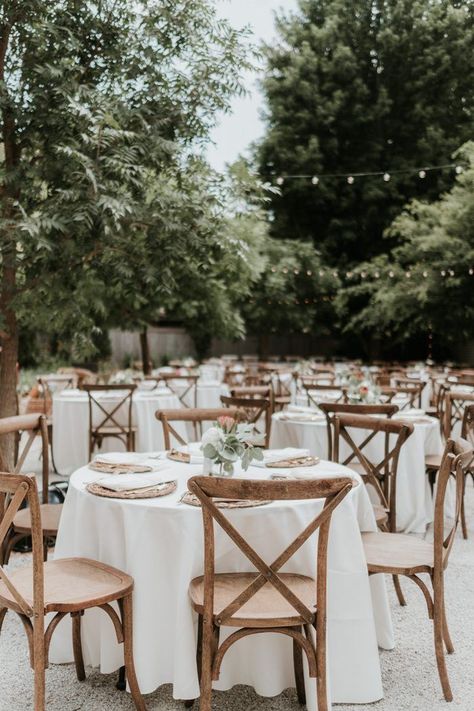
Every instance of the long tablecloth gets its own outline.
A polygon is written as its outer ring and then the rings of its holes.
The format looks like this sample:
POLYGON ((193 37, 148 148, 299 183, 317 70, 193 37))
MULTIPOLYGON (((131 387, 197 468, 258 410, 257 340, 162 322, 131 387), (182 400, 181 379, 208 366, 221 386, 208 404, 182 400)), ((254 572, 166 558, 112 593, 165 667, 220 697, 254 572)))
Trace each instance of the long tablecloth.
MULTIPOLYGON (((197 624, 188 596, 189 581, 203 572, 203 540, 201 510, 179 502, 189 477, 200 472, 201 466, 170 463, 170 473, 179 480, 176 493, 162 498, 130 501, 100 498, 85 491, 85 484, 98 476, 85 467, 72 475, 57 540, 55 557, 88 556, 120 568, 134 577, 134 650, 138 679, 143 692, 148 694, 164 683, 172 683, 174 697, 180 699, 194 698, 200 695, 195 657, 197 624)), ((328 569, 328 643, 330 690, 333 703, 366 703, 378 700, 383 696, 377 645, 392 649, 394 641, 383 575, 368 579, 360 532, 377 529, 365 486, 358 484, 333 515, 329 546, 328 569)), ((217 689, 229 689, 235 684, 248 684, 263 696, 273 696, 294 685, 291 640, 278 635, 263 634, 240 641, 226 655, 217 689)), ((273 560, 321 509, 322 501, 274 502, 263 507, 226 511, 231 520, 266 560, 273 560)), ((123 663, 122 650, 117 644, 108 619, 100 610, 85 613, 83 628, 83 646, 86 663, 100 666, 104 673, 115 671, 123 663)), ((216 531, 216 572, 250 570, 249 563, 221 530, 216 531)), ((284 571, 315 575, 315 541, 314 536, 285 567, 284 571)), ((52 639, 51 662, 69 662, 73 659, 68 624, 63 622, 52 639)), ((314 476, 323 477, 354 473, 339 465, 324 462, 314 468, 314 476)), ((252 478, 268 478, 269 470, 253 466, 246 475, 252 478)), ((316 708, 314 683, 307 684, 309 710, 316 708)), ((230 631, 223 628, 222 640, 230 631)))

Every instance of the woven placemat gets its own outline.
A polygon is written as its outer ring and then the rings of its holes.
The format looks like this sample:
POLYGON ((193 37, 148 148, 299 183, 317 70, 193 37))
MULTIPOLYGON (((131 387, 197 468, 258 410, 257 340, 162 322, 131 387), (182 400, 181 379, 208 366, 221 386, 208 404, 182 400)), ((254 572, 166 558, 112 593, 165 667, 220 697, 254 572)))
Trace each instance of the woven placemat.
POLYGON ((268 468, 287 468, 308 467, 317 465, 320 461, 320 458, 315 456, 306 456, 286 460, 282 460, 275 462, 267 463, 266 466, 268 468))
MULTIPOLYGON (((271 503, 270 501, 254 500, 230 500, 215 498, 213 501, 217 508, 228 509, 236 509, 256 507, 271 503)), ((180 499, 180 503, 184 503, 196 507, 201 507, 201 503, 199 499, 189 491, 186 491, 180 499)))
POLYGON ((147 473, 153 471, 152 466, 137 464, 127 464, 111 463, 96 461, 89 463, 88 468, 94 471, 106 474, 118 474, 141 473, 147 473))
POLYGON ((144 499, 160 497, 173 493, 176 489, 177 485, 177 481, 172 481, 150 487, 128 491, 117 492, 106 488, 96 483, 89 483, 86 487, 88 492, 98 496, 109 498, 130 500, 137 499, 144 499))
POLYGON ((166 454, 168 459, 182 463, 190 463, 190 454, 185 452, 181 452, 177 450, 173 449, 166 454))

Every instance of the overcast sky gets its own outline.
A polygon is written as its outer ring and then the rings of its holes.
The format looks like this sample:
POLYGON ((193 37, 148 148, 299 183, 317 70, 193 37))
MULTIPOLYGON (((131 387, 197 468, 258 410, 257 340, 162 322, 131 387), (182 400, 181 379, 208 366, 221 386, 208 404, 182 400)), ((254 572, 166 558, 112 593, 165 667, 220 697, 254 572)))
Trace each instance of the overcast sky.
MULTIPOLYGON (((264 128, 260 116, 263 103, 262 97, 257 86, 258 73, 248 73, 245 78, 245 85, 250 94, 244 98, 237 98, 232 102, 231 113, 220 117, 218 126, 214 130, 211 136, 214 144, 209 147, 208 158, 213 167, 221 171, 226 164, 235 160, 239 154, 245 152, 250 143, 262 135, 264 128)), ((248 24, 257 40, 270 41, 275 34, 274 25, 274 12, 281 8, 286 11, 295 9, 297 5, 297 0, 217 0, 218 11, 222 16, 227 18, 235 28, 240 28, 248 24)))

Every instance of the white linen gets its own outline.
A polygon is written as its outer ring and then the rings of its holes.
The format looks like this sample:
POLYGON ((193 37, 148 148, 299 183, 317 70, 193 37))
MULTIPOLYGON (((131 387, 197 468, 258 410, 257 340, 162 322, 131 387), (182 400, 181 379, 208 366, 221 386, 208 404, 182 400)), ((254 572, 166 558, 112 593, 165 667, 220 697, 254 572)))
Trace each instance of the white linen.
MULTIPOLYGON (((72 476, 56 544, 55 558, 82 556, 95 558, 124 570, 134 577, 134 646, 137 675, 142 692, 148 693, 165 683, 173 683, 173 696, 178 699, 196 698, 199 694, 195 656, 197 628, 188 595, 189 581, 203 572, 203 548, 202 515, 200 509, 178 503, 189 477, 200 473, 201 467, 171 463, 178 485, 176 493, 159 499, 125 501, 96 497, 84 490, 97 474, 84 467, 72 476)), ((393 648, 393 634, 383 575, 368 579, 360 531, 377 529, 365 486, 357 486, 347 497, 333 515, 329 544, 328 577, 328 656, 330 693, 334 703, 371 703, 383 696, 377 643, 386 648, 393 648)), ((294 685, 291 640, 279 635, 262 634, 239 641, 225 657, 217 689, 228 689, 237 683, 253 686, 260 695, 273 696, 294 685)), ((320 511, 323 503, 319 501, 275 502, 259 508, 237 509, 225 513, 266 560, 274 560, 320 511)), ((113 672, 123 664, 123 651, 116 641, 110 621, 101 611, 86 611, 83 621, 83 649, 86 663, 101 667, 104 673, 113 672)), ((245 571, 252 567, 227 536, 216 525, 216 565, 218 571, 245 571)), ((65 619, 53 637, 50 658, 53 663, 71 662, 73 658, 69 624, 65 619)), ((286 571, 315 575, 315 549, 313 540, 307 542, 285 567, 286 571)), ((333 463, 322 463, 318 468, 318 476, 353 475, 351 471, 333 463)), ((307 682, 308 709, 315 710, 314 682, 307 682)), ((268 479, 269 471, 251 467, 248 477, 268 479)), ((223 628, 222 640, 231 631, 223 628)))
POLYGON ((133 491, 140 489, 153 487, 171 480, 164 475, 157 472, 149 472, 151 473, 129 474, 120 474, 103 476, 96 479, 94 482, 105 488, 116 492, 133 491))
MULTIPOLYGON (((61 475, 68 476, 74 471, 88 462, 89 407, 87 393, 83 391, 65 390, 53 397, 53 448, 56 467, 61 475)), ((155 416, 156 410, 181 408, 181 404, 178 398, 168 390, 156 390, 150 391, 136 391, 133 396, 132 421, 137 427, 136 449, 140 452, 164 449, 162 426, 155 416)), ((123 398, 123 391, 104 391, 93 394, 96 399, 104 402, 104 407, 108 410, 113 409, 113 403, 123 398)), ((100 452, 104 452, 124 448, 117 438, 105 438, 100 452)), ((128 416, 127 408, 123 407, 113 416, 122 424, 126 424, 128 416)), ((105 416, 97 407, 93 409, 94 424, 98 425, 105 416)), ((175 428, 186 440, 187 434, 185 424, 175 422, 175 428)))
MULTIPOLYGON (((404 444, 400 453, 397 474, 397 525, 399 530, 409 533, 425 533, 427 526, 432 522, 434 513, 432 496, 425 470, 425 456, 442 454, 443 449, 438 420, 426 417, 426 422, 413 422, 414 432, 404 444)), ((321 421, 290 421, 282 418, 282 412, 272 415, 270 447, 300 447, 309 449, 311 454, 326 459, 328 455, 328 433, 326 423, 321 421)), ((378 433, 365 449, 368 457, 381 462, 384 456, 384 436, 378 433)), ((366 430, 351 430, 351 435, 356 443, 361 443, 367 434, 366 430)), ((345 442, 341 442, 341 460, 349 454, 349 449, 345 442)), ((448 490, 448 511, 452 511, 452 492, 448 490)))
POLYGON ((266 467, 267 464, 309 456, 309 450, 296 448, 286 447, 288 448, 279 449, 265 450, 263 453, 263 461, 254 461, 252 466, 266 467))

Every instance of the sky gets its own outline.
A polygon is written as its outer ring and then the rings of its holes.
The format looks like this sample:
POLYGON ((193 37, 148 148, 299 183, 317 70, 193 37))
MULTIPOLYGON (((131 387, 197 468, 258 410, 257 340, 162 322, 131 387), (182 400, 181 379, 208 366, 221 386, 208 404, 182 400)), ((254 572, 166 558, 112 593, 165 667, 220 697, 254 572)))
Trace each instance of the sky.
MULTIPOLYGON (((242 97, 236 97, 232 102, 230 113, 221 115, 215 128, 211 134, 212 144, 208 147, 207 156, 212 166, 219 171, 223 170, 226 164, 234 161, 240 154, 245 152, 249 145, 264 133, 264 124, 261 118, 261 112, 264 105, 263 98, 257 84, 258 72, 249 72, 245 74, 244 83, 249 95, 242 97)), ((229 20, 236 29, 248 25, 254 34, 254 40, 270 42, 275 35, 274 12, 281 9, 288 11, 296 8, 298 0, 217 0, 218 13, 229 20)))

